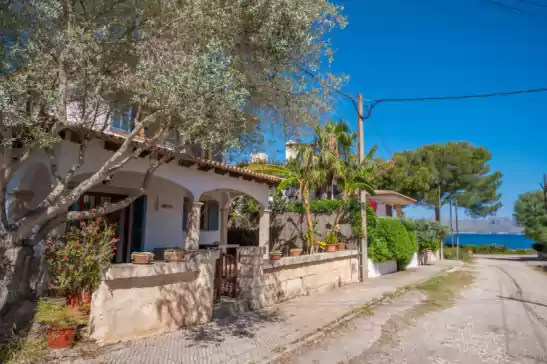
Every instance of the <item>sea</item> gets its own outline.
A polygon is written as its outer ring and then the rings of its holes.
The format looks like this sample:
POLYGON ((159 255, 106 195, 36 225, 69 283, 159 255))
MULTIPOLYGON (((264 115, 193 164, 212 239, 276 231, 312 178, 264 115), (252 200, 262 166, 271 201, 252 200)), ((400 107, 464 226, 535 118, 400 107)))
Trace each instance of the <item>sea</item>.
MULTIPOLYGON (((517 234, 488 234, 460 233, 460 245, 489 245, 493 244, 500 245, 505 245, 509 249, 522 249, 531 248, 534 242, 523 235, 517 234)), ((451 243, 451 235, 445 239, 445 244, 450 245, 451 243)), ((454 244, 456 244, 456 235, 454 235, 454 244)))

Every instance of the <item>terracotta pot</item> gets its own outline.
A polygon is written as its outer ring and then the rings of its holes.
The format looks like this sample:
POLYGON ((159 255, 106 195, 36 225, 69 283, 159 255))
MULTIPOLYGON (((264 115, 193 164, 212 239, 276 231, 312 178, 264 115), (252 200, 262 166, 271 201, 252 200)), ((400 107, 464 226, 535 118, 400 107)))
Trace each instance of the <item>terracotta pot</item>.
POLYGON ((47 332, 48 336, 48 348, 53 349, 59 349, 68 348, 72 346, 75 340, 76 326, 71 326, 69 327, 49 327, 47 332))
POLYGON ((184 258, 184 251, 182 250, 175 250, 173 251, 164 251, 164 260, 168 262, 179 262, 183 260, 184 258))
POLYGON ((74 309, 81 309, 84 302, 83 294, 81 293, 75 293, 77 294, 72 294, 65 297, 66 306, 71 308, 74 309))
POLYGON ((270 260, 280 260, 281 258, 281 253, 271 253, 270 256, 270 260))
POLYGON ((86 292, 82 292, 82 300, 83 304, 87 304, 89 305, 91 304, 92 296, 91 294, 86 292))
POLYGON ((293 249, 289 250, 289 256, 300 256, 302 253, 302 249, 293 249))
POLYGON ((326 246, 326 251, 329 252, 336 252, 337 248, 337 245, 335 244, 330 244, 326 246))
POLYGON ((337 250, 340 251, 345 250, 345 243, 343 242, 338 242, 336 245, 337 250))
POLYGON ((152 260, 152 257, 145 255, 134 255, 132 258, 133 264, 150 264, 152 260))

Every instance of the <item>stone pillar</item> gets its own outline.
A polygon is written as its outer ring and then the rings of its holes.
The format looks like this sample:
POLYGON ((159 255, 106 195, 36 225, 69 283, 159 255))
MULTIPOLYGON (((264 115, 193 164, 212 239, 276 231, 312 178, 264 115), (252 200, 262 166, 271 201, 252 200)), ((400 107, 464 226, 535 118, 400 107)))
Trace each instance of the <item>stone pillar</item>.
POLYGON ((278 296, 275 286, 271 287, 267 285, 264 269, 265 260, 263 259, 264 253, 264 248, 260 247, 239 247, 240 260, 240 266, 239 283, 241 291, 241 297, 251 310, 257 310, 276 303, 276 299, 278 296))
POLYGON ((403 217, 404 215, 402 208, 402 206, 400 205, 395 205, 396 215, 398 217, 403 217))
POLYGON ((223 208, 221 209, 220 222, 220 244, 225 246, 228 242, 228 228, 229 212, 229 208, 223 208))
POLYGON ((200 223, 202 202, 194 201, 192 204, 192 208, 188 215, 187 230, 185 242, 184 246, 185 250, 199 250, 200 223))
POLYGON ((261 247, 264 253, 264 259, 269 259, 269 253, 270 231, 270 220, 271 210, 265 209, 261 211, 259 226, 259 247, 261 247))

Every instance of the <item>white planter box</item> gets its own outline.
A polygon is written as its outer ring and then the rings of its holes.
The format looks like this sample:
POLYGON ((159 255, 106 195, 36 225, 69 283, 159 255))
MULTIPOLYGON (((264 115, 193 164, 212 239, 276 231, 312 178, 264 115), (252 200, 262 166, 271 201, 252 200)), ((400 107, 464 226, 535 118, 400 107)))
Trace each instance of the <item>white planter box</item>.
POLYGON ((397 272, 397 262, 394 260, 392 260, 380 263, 375 263, 368 258, 368 278, 375 278, 384 275, 392 273, 397 272))

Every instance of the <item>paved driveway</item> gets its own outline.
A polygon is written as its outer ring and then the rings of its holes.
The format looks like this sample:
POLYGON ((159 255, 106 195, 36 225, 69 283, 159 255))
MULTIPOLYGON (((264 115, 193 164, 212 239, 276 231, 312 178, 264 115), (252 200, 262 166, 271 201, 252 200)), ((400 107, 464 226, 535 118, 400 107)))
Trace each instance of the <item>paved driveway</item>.
POLYGON ((476 277, 473 285, 462 292, 452 308, 430 313, 402 326, 389 340, 385 340, 386 325, 393 324, 393 317, 402 316, 425 298, 420 292, 405 294, 389 304, 374 310, 374 315, 358 319, 323 340, 287 359, 284 363, 365 363, 369 364, 386 363, 408 363, 412 364, 435 363, 547 363, 547 274, 532 269, 535 259, 529 257, 497 256, 477 257, 473 268, 476 277))

